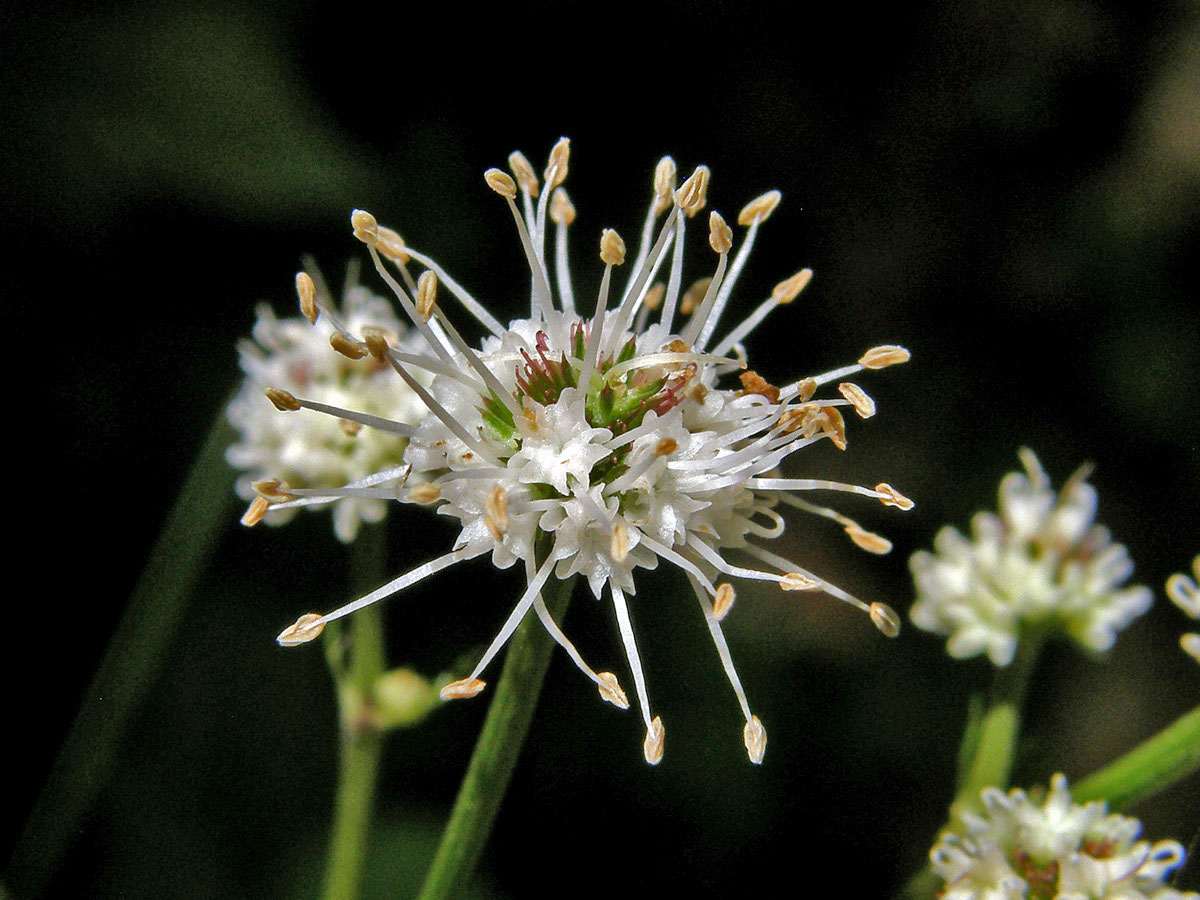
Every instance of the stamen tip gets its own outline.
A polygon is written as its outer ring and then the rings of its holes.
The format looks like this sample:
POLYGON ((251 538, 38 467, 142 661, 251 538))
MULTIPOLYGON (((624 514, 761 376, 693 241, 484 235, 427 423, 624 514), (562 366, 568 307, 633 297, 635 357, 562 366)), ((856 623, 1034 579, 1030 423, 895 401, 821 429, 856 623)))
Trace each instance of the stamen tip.
POLYGON ((872 622, 886 637, 895 638, 900 634, 901 622, 898 615, 892 608, 885 604, 874 602, 869 606, 869 614, 872 622))
POLYGON ((295 411, 301 408, 300 404, 295 396, 286 390, 272 387, 267 387, 263 393, 279 411, 295 411))
POLYGON ((266 498, 259 496, 252 501, 240 520, 241 524, 247 527, 252 527, 262 521, 269 509, 270 503, 266 498))
POLYGON ((760 222, 764 221, 770 216, 781 201, 782 196, 779 190, 772 190, 750 201, 739 213, 737 221, 740 226, 748 226, 753 224, 756 219, 760 222))
POLYGON ((714 210, 710 213, 709 228, 710 226, 709 243, 714 252, 721 254, 728 253, 732 245, 732 230, 719 213, 714 210))
POLYGON ((813 278, 813 269, 805 268, 775 286, 770 294, 777 304, 782 305, 790 303, 806 288, 813 278))
POLYGON ((465 678, 450 683, 441 688, 439 695, 443 701, 471 698, 483 691, 487 683, 478 678, 465 678))
POLYGON ((321 615, 314 613, 309 613, 298 618, 296 622, 278 635, 276 640, 279 645, 287 647, 294 646, 309 642, 320 636, 324 629, 325 623, 321 615))
POLYGON ((873 490, 885 496, 879 498, 884 505, 895 507, 903 511, 911 510, 915 505, 914 501, 908 498, 887 483, 878 483, 873 490))
POLYGON ((621 709, 629 709, 629 701, 614 673, 610 672, 600 672, 596 674, 600 681, 597 686, 602 699, 621 709))
POLYGON ((568 226, 573 223, 576 217, 576 210, 564 188, 559 187, 555 189, 550 202, 550 214, 552 221, 561 226, 568 226))
POLYGON ((736 597, 736 593, 734 587, 728 583, 723 583, 717 586, 715 596, 713 600, 712 607, 713 616, 718 622, 723 620, 727 616, 735 601, 736 597))
POLYGON ((492 190, 509 200, 515 199, 517 192, 517 186, 512 177, 498 168, 490 168, 484 173, 485 181, 492 190))
POLYGON ((661 718, 656 716, 652 721, 646 733, 643 746, 644 758, 649 765, 658 765, 663 756, 664 729, 661 718))
POLYGON ((743 734, 745 745, 750 761, 757 765, 761 765, 765 754, 767 737, 764 726, 756 715, 752 715, 744 727, 743 734))
POLYGON ((306 272, 301 271, 296 274, 295 283, 302 313, 311 324, 315 324, 319 315, 319 310, 316 304, 316 289, 312 277, 306 272))
POLYGON ((605 264, 611 266, 619 266, 623 264, 626 251, 625 243, 618 233, 612 229, 604 229, 602 233, 600 256, 605 264))
POLYGON ((510 169, 522 191, 534 198, 538 197, 540 188, 538 180, 534 170, 527 158, 519 151, 514 151, 508 158, 510 169))
POLYGON ((905 363, 911 358, 910 352, 903 347, 895 345, 881 345, 870 349, 858 360, 859 364, 868 369, 880 369, 893 365, 905 363))
POLYGON ((778 583, 783 591, 806 591, 815 590, 820 587, 820 582, 801 573, 797 572, 790 572, 781 576, 778 583))
POLYGON ((378 232, 379 228, 376 218, 366 210, 356 209, 352 211, 351 220, 354 236, 368 246, 374 246, 378 241, 379 236, 378 232))

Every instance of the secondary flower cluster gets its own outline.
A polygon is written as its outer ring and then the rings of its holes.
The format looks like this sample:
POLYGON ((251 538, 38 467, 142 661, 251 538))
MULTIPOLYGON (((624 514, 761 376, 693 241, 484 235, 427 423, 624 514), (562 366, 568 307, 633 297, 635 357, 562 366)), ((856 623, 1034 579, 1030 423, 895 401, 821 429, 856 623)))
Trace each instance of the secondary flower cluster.
POLYGON ((915 626, 950 637, 946 648, 952 657, 965 658, 985 652, 997 667, 1011 663, 1022 629, 1049 627, 1064 630, 1085 647, 1100 651, 1112 647, 1117 632, 1150 607, 1153 594, 1143 586, 1120 588, 1133 571, 1125 546, 1112 543, 1108 530, 1094 523, 1098 495, 1086 481, 1087 469, 1080 469, 1056 494, 1034 453, 1025 447, 1019 453, 1026 473, 1010 473, 1002 480, 999 491, 999 514, 981 512, 972 519, 972 541, 950 526, 942 529, 935 538, 935 553, 917 552, 910 561, 919 597, 909 613, 915 626))
POLYGON ((721 576, 767 582, 787 591, 823 591, 861 608, 886 635, 896 634, 900 620, 887 606, 863 602, 762 543, 784 533, 784 511, 803 511, 839 524, 858 546, 882 554, 891 544, 836 511, 801 498, 803 491, 846 492, 907 510, 913 503, 884 482, 871 487, 780 475, 778 467, 794 453, 823 439, 846 447, 845 409, 865 419, 875 413, 874 401, 849 377, 906 361, 909 355, 901 346, 875 346, 852 365, 776 386, 746 367, 743 341, 773 310, 794 300, 812 276, 806 268, 782 282, 746 319, 718 338, 718 324, 761 227, 781 200, 776 190, 751 201, 736 218, 745 233, 735 254, 733 230, 718 212, 709 214, 707 233, 716 271, 685 290, 682 281, 685 230, 706 203, 710 170, 702 166, 680 184, 669 156, 656 166, 651 203, 629 279, 618 290, 613 271, 626 262, 626 244, 612 229, 599 240, 603 274, 594 304, 579 310, 570 273, 567 235, 576 213, 563 187, 570 147, 564 138, 552 150, 542 183, 521 153, 510 156, 511 174, 489 169, 485 180, 509 205, 531 274, 529 316, 504 325, 436 263, 363 211, 354 212, 351 225, 427 347, 416 353, 344 318, 318 298, 313 309, 334 326, 334 349, 393 370, 402 389, 419 397, 427 412, 416 425, 311 402, 284 388, 267 391, 279 410, 314 409, 407 439, 404 468, 352 482, 336 491, 272 488, 262 494, 270 508, 319 499, 391 500, 433 507, 462 527, 454 548, 338 610, 304 615, 278 637, 281 644, 294 645, 318 637, 324 625, 465 560, 488 554, 499 569, 521 564, 528 585, 473 672, 442 691, 445 698, 472 697, 484 688, 481 674, 527 614, 534 614, 606 700, 624 709, 630 704, 615 674, 589 667, 549 613, 542 596, 550 579, 584 578, 597 599, 608 593, 646 730, 643 756, 654 765, 663 755, 663 724, 651 711, 629 603, 636 590, 634 570, 669 563, 684 573, 703 615, 744 717, 743 738, 751 761, 762 762, 767 734, 748 704, 720 624, 735 601, 735 587, 721 576), (458 310, 471 315, 487 333, 479 345, 464 340, 449 314, 458 310), (733 387, 720 380, 737 373, 733 387))
POLYGON ((1165 878, 1185 860, 1184 848, 1170 839, 1152 844, 1138 838, 1142 825, 1135 819, 1108 813, 1106 802, 1092 802, 1081 805, 1072 802, 1065 777, 1060 774, 1053 777, 1049 792, 1037 800, 1019 789, 1004 793, 993 788, 982 792, 983 814, 965 814, 965 833, 945 833, 930 853, 933 871, 946 881, 941 900, 1196 900, 1200 895, 1180 892, 1165 883, 1165 878))
MULTIPOLYGON (((1193 578, 1181 573, 1176 573, 1169 578, 1166 585, 1167 594, 1174 604, 1192 619, 1200 619, 1200 588, 1196 582, 1200 582, 1200 555, 1196 555, 1192 563, 1193 578)), ((1180 643, 1184 650, 1200 663, 1200 633, 1187 633, 1181 636, 1180 643)))
MULTIPOLYGON (((304 396, 311 407, 351 407, 383 419, 414 424, 426 411, 418 396, 397 380, 389 367, 372 358, 353 359, 330 351, 330 340, 337 333, 330 316, 316 322, 318 283, 326 306, 334 309, 321 277, 300 272, 296 283, 307 308, 305 317, 278 318, 267 304, 259 307, 252 340, 244 340, 239 347, 240 364, 246 376, 241 389, 227 409, 227 418, 239 433, 239 441, 228 448, 227 459, 233 467, 247 471, 237 481, 238 494, 253 502, 244 519, 250 525, 262 518, 273 526, 289 521, 298 505, 320 506, 329 502, 320 498, 271 503, 267 497, 288 501, 287 488, 335 488, 402 465, 405 441, 383 429, 365 428, 357 421, 327 416, 276 416, 263 401, 263 391, 270 386, 304 396)), ((396 347, 419 353, 424 341, 396 319, 390 302, 358 284, 350 273, 338 315, 355 333, 374 328, 396 347)), ((384 499, 349 496, 333 508, 335 535, 346 544, 354 540, 361 522, 380 521, 387 509, 384 499)))

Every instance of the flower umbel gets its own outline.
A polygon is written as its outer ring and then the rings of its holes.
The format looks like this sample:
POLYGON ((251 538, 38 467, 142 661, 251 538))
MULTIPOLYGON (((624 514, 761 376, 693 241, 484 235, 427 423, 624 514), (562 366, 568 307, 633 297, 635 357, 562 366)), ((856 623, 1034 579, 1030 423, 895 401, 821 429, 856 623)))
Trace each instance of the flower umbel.
MULTIPOLYGON (((333 498, 322 496, 300 498, 302 490, 339 488, 403 466, 406 427, 426 413, 417 395, 397 381, 389 367, 372 358, 351 358, 331 352, 331 343, 346 333, 378 333, 396 347, 419 353, 424 341, 396 319, 390 302, 357 284, 354 271, 348 273, 341 309, 315 322, 318 295, 327 309, 334 310, 319 273, 299 272, 296 285, 306 317, 278 319, 268 305, 260 305, 252 339, 239 346, 240 364, 247 378, 226 412, 241 438, 227 450, 229 463, 246 471, 236 483, 239 494, 252 502, 244 520, 249 525, 264 517, 268 524, 281 524, 289 520, 299 505, 328 504, 333 498), (334 416, 280 416, 262 397, 266 388, 274 404, 290 407, 298 394, 308 407, 329 412, 334 416), (394 428, 363 428, 362 416, 352 417, 347 408, 395 423, 394 428), (332 323, 340 319, 345 326, 340 329, 332 323)), ((346 544, 355 538, 360 522, 378 522, 387 511, 384 499, 351 495, 335 506, 333 516, 336 536, 346 544)))
POLYGON ((1105 802, 1091 802, 1083 805, 1073 804, 1064 775, 1054 775, 1048 794, 1031 797, 1022 790, 985 790, 982 795, 984 811, 981 815, 965 814, 965 833, 945 832, 930 854, 933 871, 945 881, 942 900, 1119 900, 1196 900, 1200 895, 1181 892, 1164 883, 1167 876, 1185 861, 1184 848, 1171 839, 1153 843, 1137 839, 1142 829, 1139 820, 1109 813, 1105 802))
POLYGON ((337 496, 381 498, 432 506, 462 526, 453 549, 331 614, 307 614, 278 637, 287 646, 313 639, 326 624, 465 560, 489 553, 499 569, 521 563, 528 586, 473 672, 443 690, 444 698, 473 697, 486 686, 479 676, 531 610, 607 701, 624 709, 630 704, 615 674, 590 668, 554 621, 541 597, 548 580, 583 576, 597 600, 608 593, 646 730, 643 755, 651 765, 662 759, 664 728, 651 710, 629 602, 636 591, 634 570, 666 562, 682 570, 691 585, 744 717, 743 738, 751 761, 762 762, 766 730, 750 709, 720 625, 735 601, 735 588, 720 576, 770 582, 785 590, 822 590, 866 611, 883 633, 894 636, 900 621, 888 606, 865 603, 761 544, 784 533, 783 510, 799 510, 837 522, 855 543, 873 553, 887 553, 891 544, 839 513, 799 497, 805 491, 848 492, 906 510, 913 503, 886 483, 870 488, 816 479, 784 477, 776 470, 790 455, 823 439, 845 448, 844 408, 869 418, 875 406, 864 390, 846 378, 908 360, 902 347, 874 347, 852 365, 776 387, 746 367, 743 341, 771 311, 794 300, 812 276, 806 269, 784 281, 741 323, 717 340, 717 325, 759 231, 781 198, 775 190, 753 201, 737 216, 745 234, 735 254, 733 230, 716 211, 708 219, 708 243, 717 260, 713 276, 685 291, 681 281, 687 224, 705 207, 710 171, 702 166, 677 187, 675 163, 666 157, 656 167, 652 200, 628 281, 614 288, 614 269, 626 264, 626 244, 615 231, 605 230, 599 242, 603 273, 594 307, 578 312, 569 268, 567 234, 576 212, 563 188, 570 149, 565 139, 554 146, 542 185, 524 155, 510 156, 511 175, 491 168, 484 179, 509 204, 532 277, 529 317, 503 325, 438 265, 362 210, 351 217, 356 236, 366 244, 377 269, 430 347, 424 354, 407 353, 364 334, 354 338, 422 399, 429 412, 412 433, 405 456, 412 487, 398 473, 341 490, 337 496), (478 348, 465 342, 441 301, 447 294, 488 332, 478 348), (737 372, 741 387, 719 387, 720 377, 737 372), (836 385, 836 396, 816 399, 825 385, 836 385), (418 280, 409 269, 413 262, 425 268, 418 280), (545 250, 553 222, 553 257, 545 250))
MULTIPOLYGON (((1200 582, 1200 555, 1196 555, 1192 563, 1193 578, 1181 573, 1173 574, 1166 583, 1167 594, 1174 604, 1192 619, 1200 619, 1200 588, 1196 582, 1200 582)), ((1180 637, 1181 647, 1200 663, 1200 633, 1186 633, 1180 637)))
POLYGON ((1108 530, 1094 523, 1097 500, 1095 489, 1086 482, 1088 467, 1078 470, 1056 494, 1033 451, 1023 447, 1019 453, 1026 472, 1006 475, 999 488, 999 514, 983 512, 973 517, 971 541, 951 526, 943 528, 935 539, 935 553, 917 552, 910 561, 919 597, 909 613, 915 626, 950 637, 946 648, 952 657, 965 658, 986 652, 993 665, 1006 666, 1012 661, 1022 630, 1047 626, 1062 629, 1087 648, 1104 651, 1113 645, 1117 632, 1149 608, 1153 594, 1143 586, 1120 588, 1133 571, 1125 546, 1112 543, 1108 530))

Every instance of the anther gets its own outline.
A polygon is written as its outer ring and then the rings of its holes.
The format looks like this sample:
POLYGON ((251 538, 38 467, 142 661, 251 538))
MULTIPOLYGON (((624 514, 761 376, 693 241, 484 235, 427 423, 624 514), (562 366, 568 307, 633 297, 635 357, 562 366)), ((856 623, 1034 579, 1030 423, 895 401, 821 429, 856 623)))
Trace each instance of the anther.
POLYGON ((286 491, 287 485, 278 479, 271 479, 253 482, 252 486, 258 495, 270 502, 285 502, 294 498, 294 495, 286 491))
POLYGON ((756 219, 760 222, 765 221, 779 204, 782 196, 778 190, 772 190, 750 201, 739 213, 737 221, 740 226, 748 226, 753 224, 756 219))
POLYGON ((800 402, 806 402, 812 398, 815 393, 818 386, 814 378, 809 377, 799 380, 796 385, 797 393, 797 397, 800 402))
POLYGON ((437 501, 441 496, 441 485, 429 482, 421 482, 410 488, 407 493, 407 499, 411 502, 421 505, 428 505, 437 501))
POLYGON ((693 283, 685 292, 681 299, 679 309, 681 314, 686 315, 692 314, 703 299, 712 281, 712 277, 704 277, 693 283))
POLYGON ((515 199, 517 192, 516 184, 511 176, 497 168, 490 168, 485 173, 485 181, 492 190, 508 199, 515 199))
POLYGON ((881 345, 870 349, 859 359, 858 363, 868 369, 881 369, 892 365, 904 363, 910 359, 911 355, 907 349, 894 345, 881 345))
POLYGON ((270 503, 267 499, 261 496, 257 496, 250 504, 240 521, 243 526, 252 527, 262 521, 269 509, 270 503))
POLYGON ((548 164, 544 173, 544 177, 549 187, 557 187, 565 181, 568 171, 570 143, 568 138, 563 137, 555 145, 550 152, 548 164))
POLYGON ((743 387, 742 393, 748 395, 756 394, 764 396, 772 403, 778 402, 780 395, 780 389, 772 385, 752 370, 738 375, 743 387))
POLYGON ((368 348, 362 343, 341 332, 334 332, 330 338, 330 344, 334 350, 352 360, 359 360, 368 355, 368 348))
POLYGON ((671 207, 676 184, 677 168, 671 156, 664 156, 656 166, 654 177, 654 195, 653 212, 656 217, 671 207))
POLYGON ((361 241, 369 246, 375 246, 379 238, 379 226, 374 216, 365 210, 356 209, 352 212, 351 221, 354 236, 361 241))
POLYGON ((525 156, 519 151, 514 151, 508 158, 509 166, 511 171, 522 191, 535 198, 539 196, 539 183, 533 167, 525 156))
POLYGON ((718 621, 722 621, 728 614, 736 598, 736 593, 734 587, 728 583, 723 583, 717 586, 716 593, 712 605, 712 609, 713 617, 718 621))
POLYGON ((895 507, 904 511, 910 510, 915 506, 914 502, 886 483, 880 483, 875 486, 874 490, 879 493, 887 495, 879 500, 885 505, 895 507))
POLYGON ((873 399, 859 386, 850 382, 843 382, 838 385, 838 390, 842 395, 853 407, 860 418, 866 419, 872 417, 876 412, 876 405, 873 399))
POLYGON ((629 551, 629 536, 627 527, 622 522, 615 522, 610 533, 610 556, 618 563, 623 563, 627 559, 629 551))
POLYGON ((439 695, 443 701, 458 699, 465 699, 473 697, 480 693, 486 686, 486 682, 477 678, 471 679, 465 678, 450 683, 441 688, 439 695))
POLYGON ((614 673, 610 672, 598 672, 597 676, 599 680, 597 686, 602 699, 621 709, 629 709, 629 702, 614 673))
POLYGON ((710 171, 707 166, 701 165, 683 183, 675 193, 676 202, 689 218, 704 208, 706 204, 706 197, 707 189, 710 178, 710 171))
POLYGON ((882 536, 862 529, 857 523, 852 522, 844 528, 846 533, 857 546, 869 552, 881 555, 890 552, 893 546, 891 542, 882 536))
POLYGON ((399 264, 407 264, 411 259, 406 249, 406 245, 402 237, 393 229, 383 226, 377 226, 377 240, 375 246, 380 253, 399 264))
POLYGON ((269 387, 264 390, 265 395, 278 410, 283 411, 295 411, 301 408, 300 404, 293 394, 285 390, 273 387, 269 387))
POLYGON ((485 499, 486 524, 494 539, 500 542, 509 529, 508 505, 508 494, 498 482, 492 486, 485 499))
POLYGON ((352 438, 357 436, 363 427, 362 423, 343 418, 338 418, 338 424, 345 435, 352 438))
POLYGON ((661 282, 655 282, 646 292, 643 299, 643 305, 645 309, 652 311, 658 309, 662 302, 665 295, 665 284, 661 282))
POLYGON ((877 493, 886 494, 886 497, 881 497, 879 502, 886 506, 895 506, 895 508, 907 511, 912 509, 915 504, 892 486, 882 481, 874 487, 877 493))
POLYGON ((312 277, 307 273, 302 271, 297 273, 295 278, 296 290, 299 298, 301 312, 311 324, 315 324, 319 315, 319 311, 316 305, 316 289, 312 277))
POLYGON ((813 270, 805 268, 775 286, 771 293, 772 298, 781 305, 790 303, 804 290, 811 281, 813 276, 813 270))
POLYGON ((605 265, 618 266, 623 264, 626 250, 624 241, 614 229, 604 229, 602 233, 600 256, 605 265))
POLYGON ((799 572, 789 572, 780 577, 779 582, 780 587, 786 591, 805 591, 814 590, 820 587, 821 583, 799 572))
POLYGON ((428 321, 432 313, 436 301, 438 282, 436 273, 431 270, 425 270, 418 279, 416 298, 416 307, 418 312, 424 320, 428 321))
POLYGON ((883 603, 871 602, 869 609, 869 615, 873 623, 886 637, 893 638, 899 635, 901 627, 901 622, 896 612, 890 607, 883 603))
POLYGON ((573 223, 576 217, 576 210, 564 188, 555 188, 550 201, 550 214, 552 221, 561 226, 568 226, 573 223))
POLYGON ((651 765, 656 765, 661 761, 663 754, 664 728, 660 717, 656 716, 652 721, 647 731, 644 741, 643 749, 646 762, 651 765))
POLYGON ((372 357, 381 362, 386 361, 388 352, 398 341, 393 333, 376 326, 365 326, 362 330, 363 341, 372 357))
POLYGON ((301 616, 296 622, 278 635, 276 639, 281 646, 296 646, 311 641, 320 636, 324 629, 325 625, 320 614, 310 613, 301 616))
POLYGON ((662 457, 673 453, 678 447, 678 442, 672 438, 664 438, 659 441, 655 448, 654 453, 655 457, 662 457))
POLYGON ((719 213, 714 210, 710 214, 709 225, 710 229, 709 240, 710 247, 718 254, 727 254, 732 247, 732 230, 719 213))
POLYGON ((767 738, 764 726, 756 715, 752 715, 750 720, 745 724, 743 732, 744 742, 750 761, 755 764, 761 764, 765 753, 767 738))

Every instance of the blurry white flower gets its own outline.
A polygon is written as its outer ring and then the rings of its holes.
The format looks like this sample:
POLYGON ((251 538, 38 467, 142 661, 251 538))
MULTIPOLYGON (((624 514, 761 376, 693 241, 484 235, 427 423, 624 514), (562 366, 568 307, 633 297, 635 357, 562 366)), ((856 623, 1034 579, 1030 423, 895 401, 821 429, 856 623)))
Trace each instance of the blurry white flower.
POLYGON ((964 813, 965 833, 945 832, 930 854, 933 871, 945 881, 940 900, 1107 900, 1198 900, 1199 894, 1181 892, 1164 883, 1167 876, 1185 861, 1184 849, 1178 842, 1166 840, 1152 844, 1138 839, 1142 824, 1135 819, 1107 813, 1107 803, 1095 801, 1082 805, 1072 803, 1065 776, 1054 775, 1048 794, 1032 799, 1022 790, 1015 789, 1006 794, 994 788, 982 792, 984 810, 980 815, 964 813))
MULTIPOLYGON (((1166 583, 1166 591, 1171 601, 1192 619, 1200 619, 1200 589, 1197 584, 1200 579, 1200 555, 1196 555, 1192 563, 1193 578, 1181 573, 1173 574, 1166 583)), ((1189 633, 1181 636, 1180 642, 1183 649, 1200 663, 1200 634, 1189 633)))
POLYGON ((999 667, 1011 663, 1022 629, 1052 627, 1063 630, 1084 646, 1099 651, 1112 647, 1117 632, 1149 608, 1153 594, 1143 586, 1120 588, 1133 571, 1125 546, 1112 543, 1107 529, 1094 523, 1097 500, 1095 489, 1086 482, 1087 468, 1076 471, 1057 495, 1033 452, 1023 447, 1019 454, 1027 472, 1006 474, 999 488, 999 515, 981 511, 972 520, 972 541, 952 527, 944 527, 935 538, 935 553, 916 552, 910 562, 919 596, 909 615, 917 627, 949 636, 947 650, 956 659, 985 653, 999 667))
MULTIPOLYGON (((849 376, 908 360, 907 350, 892 346, 869 349, 856 364, 776 387, 745 367, 742 341, 775 307, 792 302, 812 277, 805 269, 778 285, 746 320, 715 341, 717 324, 761 226, 781 199, 777 191, 753 200, 737 217, 746 234, 732 259, 733 231, 715 211, 708 219, 708 244, 717 257, 714 275, 684 292, 682 282, 684 235, 689 220, 705 206, 709 172, 703 166, 676 188, 675 164, 667 157, 656 168, 653 197, 630 278, 620 290, 613 288, 613 270, 625 262, 625 242, 611 229, 601 235, 602 280, 595 303, 578 312, 568 262, 567 231, 576 214, 561 185, 567 173, 568 143, 564 138, 551 152, 544 189, 521 153, 509 157, 514 177, 489 169, 485 180, 510 206, 533 280, 529 316, 504 326, 438 265, 361 210, 351 217, 356 236, 368 246, 375 266, 430 347, 420 356, 399 352, 371 335, 350 333, 342 350, 368 351, 422 398, 429 411, 412 433, 405 457, 416 486, 394 473, 391 482, 354 485, 339 494, 430 505, 462 526, 454 549, 333 613, 306 615, 278 637, 286 645, 312 640, 330 622, 464 560, 490 553, 497 568, 522 565, 528 586, 473 673, 443 691, 446 698, 473 696, 485 687, 479 676, 531 609, 607 701, 625 709, 629 703, 615 675, 590 668, 548 613, 541 595, 548 581, 582 575, 596 599, 609 595, 646 729, 644 756, 653 765, 662 755, 664 727, 651 711, 631 614, 635 570, 666 562, 684 571, 701 609, 744 718, 743 736, 750 760, 761 762, 767 737, 742 688, 720 625, 735 599, 732 584, 716 582, 720 575, 771 582, 786 590, 822 590, 867 611, 880 630, 894 636, 900 622, 887 606, 862 602, 760 543, 784 533, 782 510, 798 509, 835 521, 864 549, 882 554, 891 544, 838 513, 799 498, 799 491, 844 491, 907 510, 913 504, 885 483, 869 488, 814 479, 782 477, 777 470, 786 458, 823 438, 845 448, 844 408, 867 418, 875 404, 849 376), (462 308, 488 332, 477 348, 465 342, 448 314, 462 308), (717 386, 720 376, 740 371, 740 389, 717 386), (550 221, 556 225, 552 260, 545 255, 550 221), (835 397, 814 399, 826 384, 837 385, 835 397), (418 280, 408 270, 412 261, 426 268, 418 280), (455 301, 447 308, 439 301, 439 288, 455 301), (435 376, 427 391, 421 372, 435 376), (661 267, 666 284, 654 282, 661 267)), ((276 392, 281 409, 312 404, 276 392)))
MULTIPOLYGON (((227 409, 228 419, 239 433, 239 440, 226 451, 229 464, 244 471, 237 481, 238 494, 254 502, 246 515, 254 522, 264 514, 268 525, 288 522, 298 505, 317 505, 307 501, 269 506, 262 494, 286 500, 286 488, 335 488, 401 465, 405 443, 397 435, 334 416, 282 416, 263 394, 268 387, 281 389, 333 408, 347 407, 401 423, 415 423, 426 411, 418 396, 397 380, 390 368, 367 356, 356 360, 331 351, 330 341, 337 331, 332 321, 340 315, 345 327, 357 333, 375 328, 397 347, 418 352, 424 341, 416 333, 405 338, 406 327, 396 319, 391 302, 354 283, 350 277, 339 312, 313 324, 301 317, 278 319, 267 304, 260 305, 252 339, 239 345, 240 364, 246 376, 242 388, 227 409)), ((361 521, 376 522, 386 514, 385 500, 351 496, 335 506, 333 513, 335 533, 342 542, 353 541, 361 521)), ((309 273, 297 275, 297 289, 314 304, 318 287, 309 273)))

